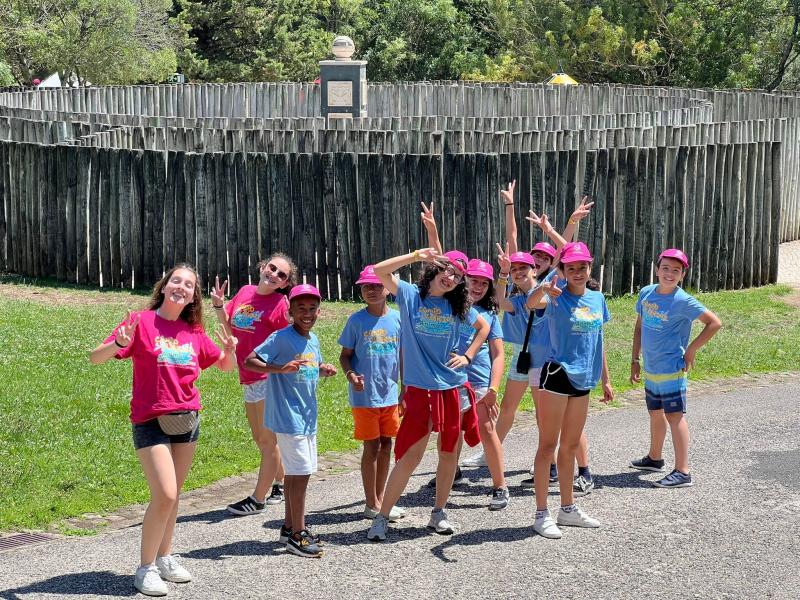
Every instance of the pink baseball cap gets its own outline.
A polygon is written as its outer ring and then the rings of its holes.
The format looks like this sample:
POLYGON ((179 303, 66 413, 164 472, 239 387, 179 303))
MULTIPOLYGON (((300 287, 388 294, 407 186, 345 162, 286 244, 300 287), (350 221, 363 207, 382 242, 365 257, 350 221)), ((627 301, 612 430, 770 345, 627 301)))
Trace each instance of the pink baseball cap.
POLYGON ((319 291, 316 287, 309 284, 302 284, 293 287, 289 294, 289 299, 290 301, 297 297, 302 296, 312 296, 317 298, 321 300, 321 295, 319 291))
POLYGON ((509 259, 511 263, 521 263, 534 267, 535 263, 530 253, 524 252, 515 252, 510 255, 509 259))
POLYGON ((587 246, 582 242, 571 242, 564 245, 565 246, 561 249, 560 260, 562 263, 585 262, 591 262, 593 259, 587 246))
POLYGON ((669 258, 677 260, 683 264, 684 268, 689 269, 689 261, 687 256, 682 250, 673 248, 663 251, 659 256, 659 261, 663 258, 669 258))
POLYGON ((490 281, 494 279, 492 265, 479 259, 473 259, 469 261, 466 274, 472 277, 481 277, 489 279, 490 281))
POLYGON ((558 255, 557 250, 550 244, 546 242, 539 242, 532 248, 531 253, 539 251, 545 253, 553 259, 558 255))
POLYGON ((383 285, 380 279, 374 272, 374 265, 368 265, 360 272, 359 278, 356 282, 357 285, 368 284, 376 284, 383 285))
POLYGON ((456 250, 451 250, 443 254, 451 263, 463 273, 467 272, 466 271, 469 260, 467 256, 463 252, 456 250))

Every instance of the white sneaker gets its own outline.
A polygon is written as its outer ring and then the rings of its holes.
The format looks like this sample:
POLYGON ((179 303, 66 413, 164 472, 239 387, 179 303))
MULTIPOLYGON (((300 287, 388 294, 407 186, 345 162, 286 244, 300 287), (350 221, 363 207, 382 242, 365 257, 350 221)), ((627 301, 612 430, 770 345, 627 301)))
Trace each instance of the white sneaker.
POLYGON ((143 594, 149 596, 165 596, 168 592, 167 586, 159 574, 159 569, 153 564, 144 566, 140 566, 135 573, 134 586, 138 590, 143 594))
POLYGON ((176 555, 166 555, 156 559, 155 564, 161 577, 163 580, 178 583, 186 583, 191 581, 192 577, 188 570, 178 563, 176 555))
POLYGON ((434 509, 431 513, 431 517, 427 526, 429 529, 434 529, 437 534, 444 535, 450 535, 454 533, 454 530, 447 520, 444 509, 434 509))
POLYGON ((466 467, 482 467, 487 466, 483 450, 479 452, 461 462, 461 466, 466 467))
POLYGON ((386 535, 389 528, 389 523, 388 519, 379 513, 373 520, 373 522, 367 534, 367 539, 371 541, 383 541, 386 539, 386 535))
MULTIPOLYGON (((391 510, 388 518, 389 522, 395 522, 400 519, 404 518, 407 514, 405 510, 399 507, 393 506, 391 510)), ((374 519, 381 512, 377 510, 366 505, 363 514, 365 518, 374 519)))
POLYGON ((562 534, 548 511, 542 518, 535 519, 534 526, 534 531, 543 537, 550 539, 561 539, 562 534))
POLYGON ((572 512, 565 512, 562 508, 559 512, 557 520, 558 525, 588 528, 600 528, 600 521, 590 517, 578 507, 576 506, 572 512))

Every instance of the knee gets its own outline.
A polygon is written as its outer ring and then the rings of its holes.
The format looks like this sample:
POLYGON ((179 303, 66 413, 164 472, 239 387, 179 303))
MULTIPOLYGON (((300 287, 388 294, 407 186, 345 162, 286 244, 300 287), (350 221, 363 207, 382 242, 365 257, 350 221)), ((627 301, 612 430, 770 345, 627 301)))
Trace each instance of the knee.
POLYGON ((174 508, 178 501, 179 495, 177 488, 172 488, 168 489, 162 489, 155 491, 151 494, 150 506, 155 510, 161 513, 168 513, 174 508))
POLYGON ((392 438, 382 437, 381 436, 379 449, 378 451, 380 455, 385 457, 390 456, 392 448, 392 438))
POLYGON ((540 440, 537 453, 543 454, 548 456, 552 456, 555 451, 557 446, 557 442, 555 441, 540 440))
POLYGON ((374 460, 377 457, 381 450, 381 445, 379 439, 369 440, 364 441, 363 448, 363 455, 365 458, 374 460))

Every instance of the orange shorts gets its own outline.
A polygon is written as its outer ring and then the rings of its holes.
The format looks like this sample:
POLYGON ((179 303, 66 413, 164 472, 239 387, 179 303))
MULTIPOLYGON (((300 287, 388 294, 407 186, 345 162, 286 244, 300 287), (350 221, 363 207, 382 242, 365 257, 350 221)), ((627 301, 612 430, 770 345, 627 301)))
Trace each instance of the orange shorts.
POLYGON ((372 440, 382 437, 395 437, 398 431, 400 422, 398 410, 398 404, 380 408, 351 408, 354 422, 354 439, 362 441, 372 440))

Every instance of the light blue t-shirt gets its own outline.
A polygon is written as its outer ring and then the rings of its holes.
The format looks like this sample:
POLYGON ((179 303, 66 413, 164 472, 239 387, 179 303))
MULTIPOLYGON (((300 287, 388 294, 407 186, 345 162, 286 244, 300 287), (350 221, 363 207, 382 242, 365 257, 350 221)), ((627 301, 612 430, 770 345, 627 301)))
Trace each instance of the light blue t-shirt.
POLYGON ((657 283, 641 288, 635 309, 642 319, 642 338, 643 368, 646 372, 654 374, 673 374, 685 368, 684 353, 688 345, 693 321, 706 312, 705 306, 681 288, 677 288, 674 293, 667 295, 657 294, 657 283))
POLYGON ((502 326, 504 341, 514 344, 523 344, 525 336, 529 314, 529 312, 526 307, 526 303, 529 296, 533 291, 533 289, 526 294, 522 293, 509 297, 508 300, 514 307, 514 312, 505 311, 503 315, 502 326))
POLYGON ((550 300, 545 311, 549 326, 551 348, 548 359, 561 365, 575 389, 588 390, 596 386, 601 377, 603 358, 603 324, 611 319, 602 293, 588 290, 581 296, 575 296, 565 289, 556 302, 550 300))
POLYGON ((345 348, 352 349, 351 364, 354 371, 364 377, 364 392, 355 391, 352 385, 348 385, 350 406, 357 408, 380 408, 398 404, 400 313, 394 309, 390 309, 385 315, 377 317, 369 313, 366 307, 350 316, 337 342, 345 348))
POLYGON ((436 297, 429 295, 423 300, 417 286, 401 280, 398 284, 397 303, 401 316, 401 342, 403 358, 403 384, 429 390, 444 390, 462 386, 467 380, 466 369, 451 369, 445 365, 451 358, 451 353, 458 353, 461 323, 473 325, 480 315, 471 307, 463 321, 454 316, 448 300, 443 297, 436 297))
MULTIPOLYGON (((488 387, 491 379, 491 357, 488 341, 496 339, 503 339, 503 333, 497 313, 476 305, 474 308, 482 318, 490 324, 490 332, 487 338, 483 343, 467 368, 467 379, 473 387, 488 387)), ((461 333, 458 353, 463 354, 472 343, 475 333, 474 327, 463 322, 460 329, 461 333)))
POLYGON ((319 366, 322 361, 319 342, 315 334, 310 332, 310 338, 305 338, 296 331, 292 325, 271 334, 260 346, 254 349, 257 356, 267 364, 282 365, 297 359, 304 359, 308 361, 295 373, 271 373, 267 380, 267 393, 264 412, 265 426, 276 433, 299 435, 314 435, 317 430, 317 404, 316 393, 319 376, 319 366))

